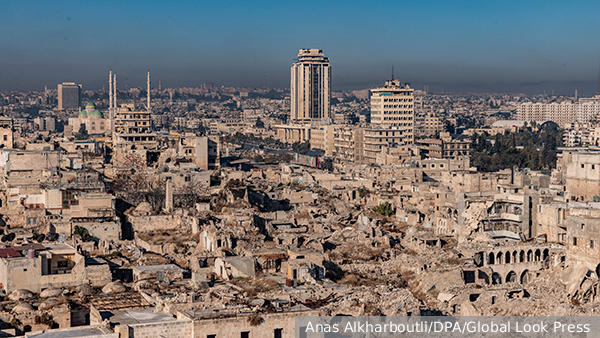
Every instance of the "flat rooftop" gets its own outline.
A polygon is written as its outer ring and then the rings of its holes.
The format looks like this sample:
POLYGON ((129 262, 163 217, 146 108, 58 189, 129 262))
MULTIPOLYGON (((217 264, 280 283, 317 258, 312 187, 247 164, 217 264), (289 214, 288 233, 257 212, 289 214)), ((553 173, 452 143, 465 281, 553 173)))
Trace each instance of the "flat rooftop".
POLYGON ((45 332, 37 333, 28 333, 26 337, 33 338, 67 338, 92 337, 96 338, 101 337, 114 337, 118 338, 119 334, 113 332, 106 328, 94 327, 88 327, 84 328, 64 329, 53 330, 45 332))
MULTIPOLYGON (((249 316, 254 312, 246 312, 240 313, 234 309, 219 309, 217 313, 215 310, 192 311, 188 311, 182 312, 189 318, 196 319, 200 319, 221 318, 226 317, 249 316)), ((278 313, 291 313, 296 312, 313 311, 306 306, 299 304, 290 307, 284 308, 282 312, 275 312, 278 313)))
POLYGON ((119 325, 130 325, 137 324, 150 323, 165 322, 176 321, 176 319, 171 315, 160 312, 154 312, 154 308, 149 308, 147 309, 143 309, 121 310, 106 312, 102 312, 103 319, 108 319, 112 324, 119 325))
POLYGON ((184 270, 178 266, 174 264, 164 264, 162 265, 158 265, 140 266, 136 266, 132 267, 132 270, 145 271, 154 271, 175 270, 184 270))

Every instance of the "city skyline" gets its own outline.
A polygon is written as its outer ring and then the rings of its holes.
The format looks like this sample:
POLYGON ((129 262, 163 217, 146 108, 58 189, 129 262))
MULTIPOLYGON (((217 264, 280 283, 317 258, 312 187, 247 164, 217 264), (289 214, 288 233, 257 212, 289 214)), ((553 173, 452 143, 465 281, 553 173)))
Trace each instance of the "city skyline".
POLYGON ((155 2, 106 3, 51 2, 34 1, 25 3, 2 0, 0 4, 0 67, 0 90, 42 90, 45 85, 54 89, 61 82, 80 82, 85 90, 107 88, 106 73, 110 70, 120 75, 120 87, 144 87, 147 69, 151 69, 155 88, 160 80, 163 87, 195 87, 207 82, 236 87, 268 87, 289 88, 289 69, 300 48, 316 48, 326 51, 332 67, 332 91, 376 88, 395 66, 396 77, 420 90, 427 84, 431 92, 503 92, 537 94, 553 90, 558 94, 572 94, 576 90, 582 95, 595 95, 600 55, 600 43, 594 34, 600 26, 594 16, 600 8, 600 4, 579 2, 567 6, 558 2, 529 2, 525 4, 507 1, 496 3, 462 2, 458 4, 430 1, 415 3, 335 3, 305 2, 301 4, 233 3, 226 4, 212 3, 180 2, 174 5, 155 2))

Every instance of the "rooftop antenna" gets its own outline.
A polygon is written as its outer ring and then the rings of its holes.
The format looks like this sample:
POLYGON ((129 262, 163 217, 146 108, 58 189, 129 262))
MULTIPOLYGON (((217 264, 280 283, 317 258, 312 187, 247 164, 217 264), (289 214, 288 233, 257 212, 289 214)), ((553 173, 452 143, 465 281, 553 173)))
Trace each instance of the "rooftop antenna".
POLYGON ((393 82, 394 78, 394 66, 392 65, 391 79, 393 82))

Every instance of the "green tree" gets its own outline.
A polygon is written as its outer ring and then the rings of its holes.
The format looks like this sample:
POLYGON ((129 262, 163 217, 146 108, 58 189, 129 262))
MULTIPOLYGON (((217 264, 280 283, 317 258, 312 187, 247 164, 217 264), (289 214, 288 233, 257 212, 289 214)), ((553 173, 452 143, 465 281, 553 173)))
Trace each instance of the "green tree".
POLYGON ((284 162, 289 163, 293 158, 294 157, 290 154, 286 154, 288 153, 281 155, 281 161, 284 162))
POLYGON ((265 125, 263 121, 259 118, 257 118, 255 126, 255 128, 261 128, 261 129, 265 127, 265 125))
POLYGON ((253 159, 254 161, 254 162, 258 163, 260 162, 264 162, 264 158, 259 154, 255 155, 253 159))
POLYGON ((359 193, 359 197, 362 198, 363 198, 369 194, 369 192, 365 187, 361 187, 357 190, 359 193))
POLYGON ((303 154, 306 154, 309 150, 310 152, 310 145, 309 141, 305 141, 307 142, 296 142, 292 144, 292 149, 296 152, 303 154))
POLYGON ((73 233, 73 235, 79 235, 84 242, 89 242, 93 240, 92 236, 89 233, 87 229, 79 226, 75 226, 73 233))
POLYGON ((322 159, 320 163, 320 167, 322 170, 326 170, 330 172, 334 171, 333 170, 333 160, 330 158, 324 158, 326 159, 322 159))
POLYGON ((81 123, 80 126, 77 136, 77 139, 83 140, 88 138, 88 132, 84 123, 81 123))
POLYGON ((382 203, 376 207, 375 206, 372 210, 386 217, 388 217, 394 215, 394 212, 391 206, 388 202, 384 202, 386 203, 382 203))

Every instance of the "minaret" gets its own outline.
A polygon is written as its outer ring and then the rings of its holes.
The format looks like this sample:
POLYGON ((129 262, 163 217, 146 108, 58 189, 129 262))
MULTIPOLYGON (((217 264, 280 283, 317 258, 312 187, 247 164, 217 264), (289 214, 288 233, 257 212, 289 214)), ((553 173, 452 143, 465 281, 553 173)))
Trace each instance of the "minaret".
POLYGON ((114 100, 113 107, 115 110, 118 109, 117 102, 117 75, 115 72, 114 76, 113 85, 114 85, 113 92, 113 98, 114 100))
POLYGON ((161 92, 161 82, 159 79, 159 84, 158 91, 160 95, 161 92))
POLYGON ((151 109, 151 98, 150 94, 151 88, 150 71, 148 69, 147 80, 147 109, 150 113, 151 109))
POLYGON ((109 116, 112 117, 113 111, 113 78, 112 69, 109 73, 109 116))

